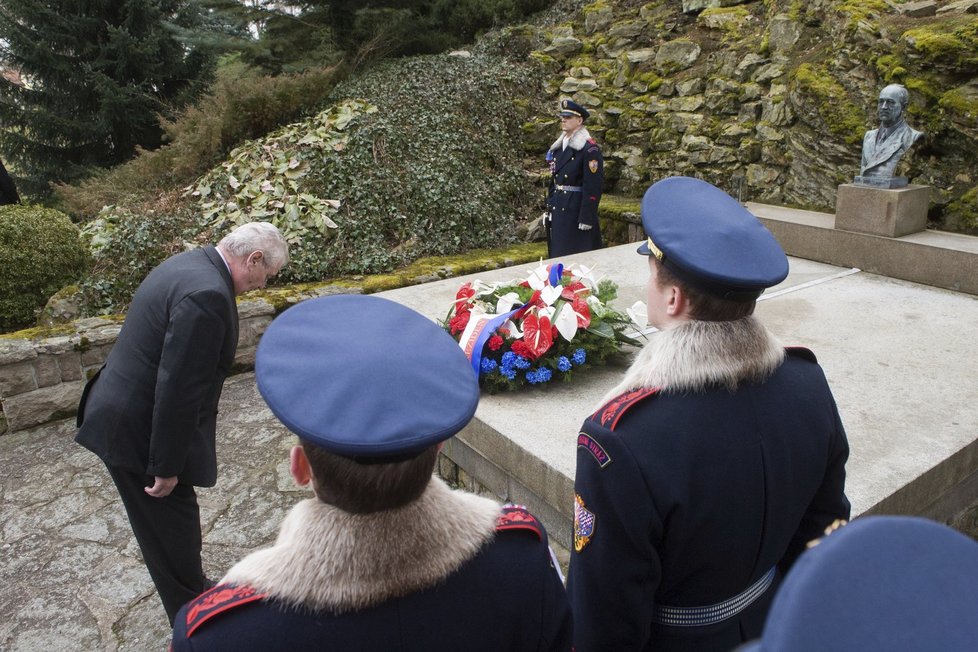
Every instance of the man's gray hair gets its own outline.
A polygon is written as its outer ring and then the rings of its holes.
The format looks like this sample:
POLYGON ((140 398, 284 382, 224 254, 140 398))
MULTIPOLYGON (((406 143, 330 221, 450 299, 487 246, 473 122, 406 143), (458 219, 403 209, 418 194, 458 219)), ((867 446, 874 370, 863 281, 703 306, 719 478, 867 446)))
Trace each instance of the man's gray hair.
POLYGON ((237 257, 244 257, 255 251, 260 251, 264 254, 267 266, 279 269, 289 262, 289 256, 288 245, 278 229, 269 222, 251 222, 237 227, 218 243, 218 247, 232 256, 237 257))

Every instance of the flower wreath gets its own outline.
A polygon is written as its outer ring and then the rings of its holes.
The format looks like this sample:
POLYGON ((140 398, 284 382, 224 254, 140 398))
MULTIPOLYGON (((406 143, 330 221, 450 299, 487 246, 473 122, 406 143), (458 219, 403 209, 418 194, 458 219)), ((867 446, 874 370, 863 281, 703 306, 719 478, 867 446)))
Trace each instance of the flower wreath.
POLYGON ((490 392, 518 389, 528 385, 542 385, 558 379, 568 381, 577 371, 604 364, 619 353, 623 344, 642 345, 624 332, 634 327, 629 316, 613 309, 608 304, 617 297, 617 287, 610 279, 596 281, 591 270, 583 265, 565 269, 561 263, 538 266, 527 278, 496 284, 487 284, 477 280, 462 285, 443 325, 460 344, 471 361, 483 388, 490 392))

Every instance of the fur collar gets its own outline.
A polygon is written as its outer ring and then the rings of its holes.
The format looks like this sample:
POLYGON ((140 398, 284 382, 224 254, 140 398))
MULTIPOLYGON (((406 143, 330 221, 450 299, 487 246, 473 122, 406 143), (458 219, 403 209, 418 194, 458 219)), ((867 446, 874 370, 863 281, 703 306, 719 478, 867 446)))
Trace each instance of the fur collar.
POLYGON ((410 505, 394 510, 362 515, 351 514, 313 498, 298 503, 283 521, 275 546, 251 554, 231 568, 221 582, 251 586, 291 605, 336 613, 361 609, 435 585, 477 554, 493 536, 500 506, 492 500, 449 488, 434 476, 424 494, 410 505))
MULTIPOLYGON (((582 126, 571 136, 568 146, 577 151, 582 150, 591 138, 591 136, 586 128, 582 126)), ((562 144, 565 136, 562 133, 549 149, 552 151, 562 149, 562 144)))
POLYGON ((663 391, 677 393, 702 391, 712 387, 724 387, 732 392, 742 383, 763 381, 779 368, 785 358, 785 350, 778 340, 753 316, 737 320, 716 322, 694 320, 671 329, 655 333, 639 354, 626 373, 624 379, 604 398, 605 402, 629 390, 640 388, 658 388, 663 391))

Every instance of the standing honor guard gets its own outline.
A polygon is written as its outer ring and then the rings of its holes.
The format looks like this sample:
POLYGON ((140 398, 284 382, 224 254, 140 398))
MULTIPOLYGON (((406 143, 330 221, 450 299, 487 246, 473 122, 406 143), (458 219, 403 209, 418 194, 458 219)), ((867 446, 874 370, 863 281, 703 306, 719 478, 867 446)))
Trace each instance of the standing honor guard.
POLYGON ((184 607, 174 623, 174 651, 304 650, 561 651, 570 650, 571 622, 568 602, 541 524, 527 510, 450 488, 432 474, 442 442, 462 430, 474 415, 479 399, 479 383, 467 357, 452 337, 432 321, 399 304, 378 297, 345 295, 305 301, 276 318, 262 337, 256 356, 257 387, 275 416, 300 439, 290 455, 290 472, 299 485, 311 484, 315 496, 299 502, 285 518, 275 545, 247 556, 227 573, 221 584, 184 607))
POLYGON ((788 260, 775 238, 740 203, 707 182, 676 176, 651 185, 642 202, 642 221, 648 239, 638 250, 649 260, 648 321, 659 329, 602 405, 584 424, 578 437, 574 534, 568 589, 575 618, 576 652, 649 650, 694 652, 725 651, 759 635, 775 588, 805 545, 834 520, 848 518, 851 506, 843 493, 848 442, 824 373, 808 349, 784 348, 752 314, 759 294, 788 276, 788 260))
POLYGON ((552 145, 546 155, 552 177, 548 191, 546 220, 547 226, 548 257, 552 258, 602 248, 602 241, 597 210, 602 192, 604 164, 600 148, 583 125, 590 113, 582 106, 570 100, 561 101, 559 112, 562 134, 552 145))

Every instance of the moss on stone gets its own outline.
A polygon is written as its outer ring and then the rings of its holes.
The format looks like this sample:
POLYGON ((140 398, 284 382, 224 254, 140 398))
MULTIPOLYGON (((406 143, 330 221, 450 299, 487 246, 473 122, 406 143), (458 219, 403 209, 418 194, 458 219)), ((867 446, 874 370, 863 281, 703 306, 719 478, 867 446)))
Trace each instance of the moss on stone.
POLYGON ((0 333, 0 340, 37 340, 60 336, 70 335, 76 333, 76 328, 71 324, 66 324, 57 326, 43 327, 34 327, 6 333, 0 333))
POLYGON ((972 229, 978 229, 978 185, 965 192, 962 196, 948 204, 946 211, 957 223, 959 228, 972 229))
POLYGON ((303 298, 320 294, 322 289, 328 287, 346 289, 367 294, 405 287, 444 278, 449 278, 491 269, 534 261, 546 255, 546 243, 523 243, 503 249, 496 250, 482 249, 451 256, 439 256, 422 258, 404 267, 387 274, 343 277, 319 283, 307 283, 268 288, 248 294, 248 299, 262 299, 272 305, 277 314, 303 298))
POLYGON ((591 4, 585 5, 582 9, 582 13, 585 15, 605 9, 610 8, 610 4, 604 0, 597 0, 591 4))
POLYGON ((903 38, 913 50, 927 62, 944 67, 965 68, 971 70, 978 68, 978 19, 970 19, 962 23, 959 18, 952 18, 911 29, 903 33, 903 38))
POLYGON ((844 0, 836 4, 836 10, 848 17, 847 27, 854 30, 860 22, 876 24, 875 18, 886 12, 888 8, 885 0, 844 0))
POLYGON ((603 194, 599 206, 599 214, 603 217, 608 217, 614 219, 628 220, 627 214, 636 215, 640 214, 641 206, 641 199, 619 195, 607 194, 603 194))
POLYGON ((904 62, 897 56, 893 54, 885 54, 876 58, 874 62, 874 67, 881 78, 888 83, 900 82, 907 74, 907 70, 904 65, 904 62))
POLYGON ((831 74, 825 67, 804 62, 793 72, 791 78, 801 92, 813 96, 816 101, 812 103, 812 107, 821 117, 830 131, 850 145, 855 145, 861 142, 865 128, 863 111, 849 99, 847 91, 831 74))
POLYGON ((974 121, 978 118, 978 91, 969 87, 960 87, 948 91, 941 96, 938 103, 940 107, 960 118, 962 118, 974 121))
POLYGON ((649 71, 649 72, 642 73, 636 76, 636 81, 640 81, 648 86, 648 91, 653 92, 657 90, 662 85, 665 80, 654 72, 649 71))

